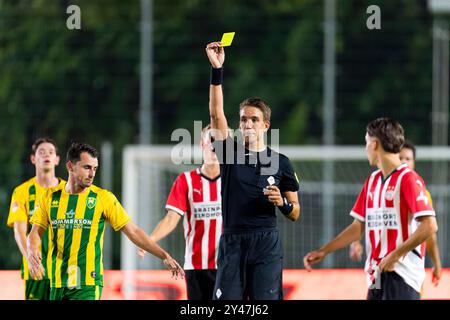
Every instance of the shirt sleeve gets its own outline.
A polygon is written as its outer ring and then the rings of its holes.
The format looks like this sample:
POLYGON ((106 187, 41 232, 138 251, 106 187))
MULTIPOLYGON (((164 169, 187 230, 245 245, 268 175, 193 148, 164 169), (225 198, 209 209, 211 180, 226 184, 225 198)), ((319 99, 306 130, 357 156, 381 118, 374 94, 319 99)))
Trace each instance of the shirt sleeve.
POLYGON ((416 218, 423 216, 435 216, 435 212, 429 199, 427 194, 427 190, 424 182, 422 178, 418 175, 413 172, 409 172, 402 180, 401 191, 401 196, 405 201, 411 214, 416 218))
POLYGON ((13 192, 11 199, 10 209, 7 221, 7 227, 13 227, 15 222, 18 221, 24 222, 28 222, 28 218, 26 202, 27 202, 25 194, 22 192, 18 186, 13 192))
POLYGON ((369 177, 366 181, 362 189, 361 190, 359 195, 350 213, 351 216, 358 220, 362 222, 365 222, 366 212, 366 206, 367 192, 369 177))
POLYGON ((185 173, 181 173, 177 178, 173 184, 169 195, 166 204, 166 210, 172 210, 176 212, 182 216, 189 210, 188 189, 185 173))
POLYGON ((51 201, 49 198, 49 196, 51 200, 51 194, 53 194, 49 192, 45 192, 40 198, 37 204, 36 205, 33 215, 30 220, 30 224, 37 225, 43 229, 47 229, 49 225, 49 205, 51 201))
POLYGON ((115 196, 115 195, 110 192, 105 190, 103 194, 102 193, 103 199, 102 199, 104 206, 104 215, 105 217, 111 225, 114 230, 117 231, 124 227, 128 223, 132 220, 131 219, 115 196))
POLYGON ((284 162, 281 181, 280 182, 280 191, 283 192, 297 192, 299 189, 299 181, 295 172, 289 159, 285 158, 283 162, 284 162))

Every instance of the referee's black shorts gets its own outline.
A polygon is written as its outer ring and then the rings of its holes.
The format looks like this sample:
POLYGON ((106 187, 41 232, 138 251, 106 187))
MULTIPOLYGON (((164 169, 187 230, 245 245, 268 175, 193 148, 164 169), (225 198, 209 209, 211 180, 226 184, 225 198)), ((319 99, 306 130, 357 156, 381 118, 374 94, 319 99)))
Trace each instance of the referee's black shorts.
POLYGON ((214 300, 283 300, 282 283, 282 263, 283 253, 281 240, 277 230, 273 230, 241 233, 226 233, 222 234, 219 245, 217 277, 213 297, 214 300))
POLYGON ((420 293, 418 292, 404 281, 402 277, 395 272, 382 272, 381 275, 381 280, 380 287, 368 290, 367 300, 420 300, 420 293))
POLYGON ((216 277, 216 269, 208 269, 204 270, 185 270, 185 275, 187 290, 187 300, 200 300, 204 301, 208 300, 212 300, 216 277))

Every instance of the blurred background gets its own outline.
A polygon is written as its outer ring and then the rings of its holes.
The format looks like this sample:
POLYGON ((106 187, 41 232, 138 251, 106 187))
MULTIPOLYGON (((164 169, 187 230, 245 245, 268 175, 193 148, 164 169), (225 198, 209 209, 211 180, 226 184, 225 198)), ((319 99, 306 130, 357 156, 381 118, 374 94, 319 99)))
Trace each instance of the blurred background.
MULTIPOLYGON (((281 150, 286 146, 301 181, 300 199, 303 217, 294 224, 279 219, 284 238, 286 269, 303 268, 301 257, 335 235, 352 221, 348 214, 370 169, 364 155, 364 135, 367 122, 379 116, 394 117, 402 123, 408 138, 418 145, 417 171, 423 176, 433 197, 439 225, 438 238, 444 267, 450 267, 450 235, 448 175, 450 156, 448 145, 448 36, 450 12, 450 0, 378 0, 169 0, 107 0, 0 0, 0 164, 0 270, 20 269, 21 258, 13 237, 13 231, 5 226, 13 187, 34 176, 34 169, 29 160, 31 145, 37 137, 48 136, 56 140, 63 158, 72 140, 91 143, 102 152, 96 184, 112 190, 128 209, 137 208, 136 219, 149 233, 164 214, 164 202, 178 173, 193 167, 170 164, 171 133, 180 127, 194 132, 194 121, 209 122, 208 105, 210 65, 205 53, 206 43, 220 40, 223 32, 236 31, 232 46, 226 49, 224 93, 226 115, 232 128, 238 128, 238 104, 246 97, 259 96, 268 101, 272 109, 271 127, 279 129, 281 150), (124 163, 124 153, 128 145, 149 147, 143 153, 152 154, 151 145, 165 145, 160 160, 145 156, 140 163, 124 163), (140 176, 135 182, 144 186, 137 205, 124 201, 125 179, 129 167, 140 176), (81 9, 81 29, 68 30, 66 23, 70 15, 65 11, 72 4, 81 9), (369 29, 375 11, 367 12, 370 5, 378 6, 381 12, 379 29, 369 29), (326 159, 320 156, 320 147, 337 145, 335 153, 326 159), (315 156, 308 157, 307 146, 315 156)), ((120 234, 109 232, 105 234, 105 269, 118 270, 127 265, 123 255, 125 249, 120 234)), ((363 263, 350 261, 347 250, 340 250, 318 268, 362 268, 363 263)), ((178 260, 183 261, 184 249, 182 229, 179 225, 176 233, 162 242, 178 260)), ((162 269, 162 264, 147 256, 143 261, 133 261, 132 269, 162 269)), ((56 169, 59 176, 67 178, 66 167, 62 164, 56 169)))

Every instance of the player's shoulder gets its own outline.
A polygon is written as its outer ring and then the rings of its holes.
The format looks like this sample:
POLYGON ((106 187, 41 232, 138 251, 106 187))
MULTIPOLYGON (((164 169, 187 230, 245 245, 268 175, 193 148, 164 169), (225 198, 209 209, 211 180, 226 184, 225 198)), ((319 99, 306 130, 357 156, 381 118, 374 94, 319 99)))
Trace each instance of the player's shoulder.
POLYGON ((404 171, 402 182, 412 182, 416 183, 416 181, 421 181, 419 182, 423 184, 423 179, 415 170, 408 168, 407 167, 404 171))
POLYGON ((377 169, 373 171, 368 175, 366 180, 369 181, 371 179, 373 179, 378 176, 382 174, 381 169, 377 169))
POLYGON ((42 193, 43 197, 51 197, 54 193, 58 192, 62 192, 63 188, 64 189, 66 182, 65 180, 61 180, 60 178, 59 182, 60 181, 58 185, 53 187, 48 188, 44 188, 42 193))
POLYGON ((107 189, 102 188, 95 185, 92 185, 89 187, 91 192, 95 195, 93 195, 97 200, 97 201, 105 205, 118 202, 118 200, 115 194, 111 191, 107 189))
POLYGON ((28 191, 31 186, 36 184, 36 176, 25 181, 18 185, 14 188, 14 192, 28 192, 28 191))
POLYGON ((63 187, 67 182, 66 180, 59 177, 56 178, 60 181, 59 182, 57 187, 63 187))
POLYGON ((198 176, 200 176, 200 169, 198 168, 194 168, 196 169, 184 171, 179 173, 175 181, 186 181, 187 177, 198 176))
POLYGON ((109 190, 104 188, 102 188, 100 187, 92 184, 89 188, 89 192, 95 193, 97 197, 110 197, 115 195, 109 190))

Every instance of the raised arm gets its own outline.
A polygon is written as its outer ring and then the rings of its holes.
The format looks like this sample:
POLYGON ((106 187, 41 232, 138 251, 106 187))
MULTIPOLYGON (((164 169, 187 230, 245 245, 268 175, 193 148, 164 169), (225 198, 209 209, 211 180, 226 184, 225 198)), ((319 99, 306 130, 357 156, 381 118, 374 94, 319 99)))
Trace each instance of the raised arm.
POLYGON ((172 273, 172 275, 177 277, 179 275, 184 279, 184 271, 181 267, 176 260, 175 260, 164 250, 149 236, 138 226, 132 222, 128 222, 121 230, 134 244, 161 259, 166 266, 172 273))
POLYGON ((27 260, 28 260, 30 276, 36 280, 41 280, 44 276, 45 271, 42 265, 42 258, 41 253, 39 249, 41 244, 41 239, 45 231, 45 229, 37 225, 33 225, 30 233, 27 238, 27 260))
POLYGON ((225 58, 224 48, 220 46, 220 42, 212 42, 207 45, 206 52, 212 68, 211 73, 210 96, 209 106, 211 126, 213 130, 213 134, 216 140, 225 140, 228 135, 228 126, 224 111, 223 104, 222 77, 223 79, 223 65, 225 58))

